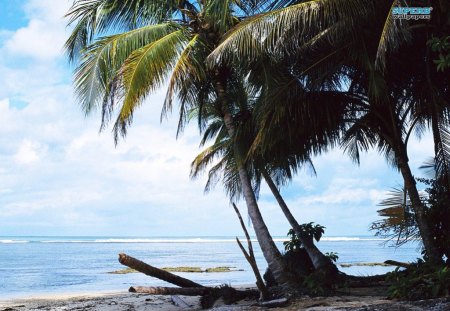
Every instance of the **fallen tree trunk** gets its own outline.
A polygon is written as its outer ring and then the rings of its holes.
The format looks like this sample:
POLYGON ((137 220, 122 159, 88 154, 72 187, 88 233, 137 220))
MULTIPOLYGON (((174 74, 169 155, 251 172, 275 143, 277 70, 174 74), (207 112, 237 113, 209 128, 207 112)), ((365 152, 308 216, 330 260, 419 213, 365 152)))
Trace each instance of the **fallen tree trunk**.
POLYGON ((410 267, 411 265, 412 264, 397 261, 393 260, 387 260, 383 263, 390 265, 406 268, 410 267))
POLYGON ((176 275, 158 268, 154 267, 134 258, 123 253, 119 254, 119 262, 124 265, 136 270, 147 275, 157 278, 178 286, 182 287, 186 287, 203 288, 202 285, 185 278, 176 275))
POLYGON ((287 305, 289 302, 290 301, 286 298, 281 298, 279 299, 272 300, 268 301, 265 301, 258 303, 259 306, 269 308, 279 307, 283 307, 287 305))
POLYGON ((183 288, 175 287, 152 287, 134 286, 129 288, 129 292, 140 293, 159 295, 172 295, 195 296, 202 296, 207 294, 213 291, 213 288, 203 287, 204 288, 196 287, 187 287, 183 288))

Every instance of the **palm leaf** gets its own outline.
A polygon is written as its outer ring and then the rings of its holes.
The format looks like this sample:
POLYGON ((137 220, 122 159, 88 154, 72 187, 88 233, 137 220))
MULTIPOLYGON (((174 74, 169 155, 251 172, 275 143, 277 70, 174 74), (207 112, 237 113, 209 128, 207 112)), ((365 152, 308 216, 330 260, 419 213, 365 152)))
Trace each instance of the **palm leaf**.
POLYGON ((389 10, 386 14, 387 15, 385 21, 379 40, 375 63, 377 68, 384 69, 385 63, 386 54, 389 50, 394 51, 399 47, 406 37, 405 31, 402 26, 402 19, 394 19, 392 12, 393 8, 401 4, 399 0, 394 0, 389 10))
POLYGON ((236 0, 210 0, 206 1, 205 12, 205 17, 212 23, 218 27, 219 32, 224 33, 233 25, 236 21, 232 14, 232 7, 236 0))
POLYGON ((370 229, 376 231, 376 235, 386 238, 390 240, 396 239, 395 245, 400 246, 408 241, 420 238, 420 234, 417 225, 414 214, 411 209, 411 203, 405 189, 395 188, 388 193, 388 197, 378 204, 383 208, 377 211, 378 213, 383 219, 373 222, 370 229))
POLYGON ((172 69, 178 57, 183 50, 184 45, 188 43, 189 39, 182 30, 176 30, 155 41, 148 44, 132 53, 127 59, 121 68, 119 73, 122 77, 122 81, 123 102, 117 119, 114 128, 116 142, 119 134, 125 135, 127 126, 131 123, 134 110, 140 105, 142 101, 148 93, 159 88, 172 69))
POLYGON ((263 52, 273 52, 280 43, 279 39, 287 32, 297 34, 289 39, 291 40, 302 40, 301 38, 308 34, 317 34, 338 21, 343 19, 347 20, 349 26, 356 23, 356 21, 367 15, 373 7, 373 2, 364 0, 352 0, 348 1, 336 0, 325 0, 319 1, 315 1, 305 1, 288 7, 257 15, 246 19, 230 30, 221 43, 210 56, 211 61, 217 63, 224 61, 230 61, 235 58, 242 59, 254 59, 256 55, 253 49, 254 43, 249 38, 258 38, 263 46, 263 52))
MULTIPOLYGON (((118 94, 111 94, 107 91, 112 87, 110 84, 114 79, 117 74, 117 71, 130 54, 136 50, 167 35, 176 29, 176 25, 167 23, 167 24, 152 25, 116 35, 105 37, 88 46, 80 63, 75 72, 75 90, 78 98, 85 113, 87 114, 101 102, 106 102, 109 95, 113 96, 118 94)), ((103 117, 108 111, 104 110, 103 117)), ((106 116, 105 120, 109 118, 106 116)))

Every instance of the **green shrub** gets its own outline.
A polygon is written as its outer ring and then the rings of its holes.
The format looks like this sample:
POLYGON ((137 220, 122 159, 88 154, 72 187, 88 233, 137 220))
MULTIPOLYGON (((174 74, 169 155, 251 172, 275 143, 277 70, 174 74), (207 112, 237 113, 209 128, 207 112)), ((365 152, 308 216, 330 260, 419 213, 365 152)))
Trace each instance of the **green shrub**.
POLYGON ((386 279, 388 282, 392 283, 388 290, 390 298, 401 298, 411 300, 427 299, 445 296, 448 296, 450 292, 450 271, 449 267, 444 265, 434 266, 419 259, 419 262, 413 265, 404 271, 402 271, 398 268, 393 272, 389 273, 386 279))

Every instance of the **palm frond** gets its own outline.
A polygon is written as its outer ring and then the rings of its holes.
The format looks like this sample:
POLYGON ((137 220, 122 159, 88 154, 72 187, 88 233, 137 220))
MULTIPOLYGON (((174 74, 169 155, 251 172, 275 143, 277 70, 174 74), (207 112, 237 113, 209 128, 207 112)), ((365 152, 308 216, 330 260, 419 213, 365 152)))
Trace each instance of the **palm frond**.
POLYGON ((406 30, 403 26, 404 22, 402 22, 402 19, 394 19, 392 12, 393 8, 401 4, 399 0, 394 0, 389 10, 386 14, 386 17, 382 32, 381 33, 378 45, 375 63, 376 67, 382 70, 385 66, 385 61, 387 51, 395 51, 403 42, 407 37, 406 30))
POLYGON ((146 26, 150 24, 158 24, 165 20, 174 13, 175 5, 177 1, 173 0, 155 0, 151 1, 137 0, 76 0, 66 15, 69 19, 68 25, 76 24, 71 34, 65 44, 65 48, 70 61, 77 60, 82 51, 91 43, 94 38, 103 35, 113 33, 119 30, 126 31, 146 26))
POLYGON ((153 42, 133 52, 125 61, 120 70, 120 74, 123 80, 123 102, 118 117, 114 126, 115 138, 117 142, 118 134, 125 135, 127 126, 131 123, 134 110, 139 106, 148 93, 159 88, 170 73, 179 55, 183 50, 185 44, 187 44, 190 40, 182 30, 176 30, 153 42))
POLYGON ((188 104, 195 105, 195 102, 201 102, 198 96, 200 92, 195 85, 200 85, 205 81, 206 75, 203 64, 199 60, 199 53, 207 53, 208 49, 200 39, 198 34, 192 37, 179 56, 172 72, 167 90, 166 95, 161 113, 161 119, 166 116, 168 112, 172 111, 173 101, 175 94, 178 95, 180 107, 179 114, 179 122, 177 132, 177 137, 183 129, 187 119, 186 115, 189 108, 188 104))
POLYGON ((405 189, 395 188, 388 193, 387 198, 380 202, 379 206, 384 207, 376 212, 384 219, 376 221, 372 223, 370 229, 376 231, 376 235, 384 238, 388 238, 388 242, 395 239, 395 245, 399 246, 411 240, 415 240, 421 237, 417 225, 414 214, 411 208, 411 202, 405 189))
POLYGON ((293 5, 287 7, 253 16, 242 21, 237 26, 230 30, 221 43, 210 56, 210 60, 214 63, 229 62, 236 58, 239 59, 254 59, 257 55, 255 54, 254 47, 255 42, 248 38, 257 38, 262 46, 259 50, 270 53, 282 42, 281 38, 288 32, 296 35, 289 38, 291 40, 303 40, 302 38, 319 33, 340 20, 346 20, 349 26, 356 23, 356 21, 367 15, 373 7, 373 2, 364 0, 352 0, 348 1, 334 0, 324 0, 320 1, 306 1, 293 5))
POLYGON ((440 124, 439 127, 439 137, 435 137, 435 140, 437 140, 437 144, 435 146, 436 151, 435 153, 435 157, 425 162, 420 168, 425 170, 428 174, 432 175, 431 178, 442 181, 446 185, 447 189, 450 189, 450 132, 444 125, 440 124))
MULTIPOLYGON (((111 82, 118 82, 118 80, 113 78, 119 73, 117 71, 126 59, 136 50, 150 43, 155 41, 176 30, 176 25, 167 23, 168 24, 152 25, 127 32, 102 38, 98 40, 84 51, 82 59, 80 64, 75 71, 75 91, 80 102, 84 112, 87 114, 101 102, 105 103, 110 95, 114 96, 119 94, 109 94, 112 87, 111 82)), ((103 119, 108 120, 107 110, 103 110, 103 119)))
POLYGON ((233 26, 236 22, 236 20, 232 13, 233 6, 236 0, 210 0, 206 2, 205 11, 205 17, 217 26, 220 33, 224 33, 233 26))

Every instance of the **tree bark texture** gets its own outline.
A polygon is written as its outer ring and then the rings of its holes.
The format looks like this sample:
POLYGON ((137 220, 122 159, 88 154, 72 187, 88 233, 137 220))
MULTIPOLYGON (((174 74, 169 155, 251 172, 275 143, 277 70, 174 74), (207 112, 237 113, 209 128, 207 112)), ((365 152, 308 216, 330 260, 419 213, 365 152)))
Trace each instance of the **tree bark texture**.
POLYGON ((198 287, 202 288, 202 285, 185 278, 176 275, 169 272, 152 266, 132 257, 122 253, 119 256, 119 262, 124 265, 136 270, 147 275, 157 278, 178 286, 183 287, 198 287))
POLYGON ((152 287, 134 286, 129 288, 129 292, 137 293, 141 293, 157 295, 172 295, 195 296, 201 296, 205 295, 209 293, 214 289, 206 287, 199 288, 201 287, 187 287, 183 288, 175 287, 152 287))
POLYGON ((405 187, 408 193, 415 216, 424 247, 430 260, 434 262, 440 262, 439 254, 433 242, 433 236, 427 221, 425 207, 421 201, 419 193, 417 189, 416 182, 409 166, 409 161, 406 150, 406 146, 397 147, 397 155, 396 153, 399 168, 405 183, 405 187))
MULTIPOLYGON (((260 212, 254 192, 252 188, 250 179, 244 165, 238 164, 240 166, 237 167, 243 194, 247 207, 250 218, 252 222, 257 239, 263 254, 276 281, 283 286, 294 286, 293 282, 291 281, 284 262, 280 252, 276 246, 271 236, 260 212)), ((219 79, 215 84, 216 92, 219 102, 220 100, 223 116, 223 118, 229 137, 234 140, 236 131, 234 121, 229 109, 226 95, 225 86, 219 79)), ((235 141, 234 144, 234 154, 240 158, 240 151, 235 141)))

